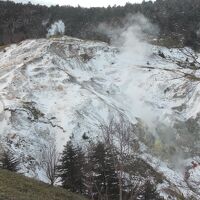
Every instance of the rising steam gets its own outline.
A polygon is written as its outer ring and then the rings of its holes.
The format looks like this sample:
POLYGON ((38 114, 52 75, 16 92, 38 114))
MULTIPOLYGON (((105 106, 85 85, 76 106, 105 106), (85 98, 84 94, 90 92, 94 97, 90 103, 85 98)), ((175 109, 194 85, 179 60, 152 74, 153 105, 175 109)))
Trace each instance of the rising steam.
POLYGON ((149 46, 147 42, 148 41, 157 36, 159 32, 159 27, 154 24, 153 24, 145 17, 141 14, 132 15, 128 14, 124 19, 121 24, 123 25, 119 26, 110 26, 109 24, 103 23, 98 26, 98 30, 99 32, 107 35, 111 40, 111 44, 115 46, 120 47, 122 53, 128 57, 132 57, 134 54, 135 60, 142 60, 147 56, 150 54, 150 50, 149 46))
MULTIPOLYGON (((145 76, 144 80, 147 80, 148 72, 139 71, 139 72, 135 70, 133 74, 129 71, 127 75, 123 70, 121 76, 126 76, 125 80, 128 80, 123 88, 123 93, 130 97, 130 106, 129 112, 132 112, 132 117, 136 116, 144 122, 148 127, 148 131, 146 131, 146 135, 140 137, 154 138, 154 143, 152 148, 158 149, 160 156, 162 151, 167 152, 166 154, 167 159, 171 159, 172 163, 177 166, 175 167, 179 169, 183 159, 183 153, 176 150, 179 148, 175 145, 176 139, 178 136, 177 130, 159 116, 159 112, 156 112, 156 109, 151 107, 145 101, 149 100, 148 92, 143 89, 143 91, 137 83, 142 82, 139 78, 141 74, 145 76)), ((159 33, 159 29, 157 25, 153 24, 146 18, 140 14, 135 15, 127 15, 122 22, 120 26, 111 26, 110 24, 104 23, 100 24, 98 27, 99 32, 107 35, 111 40, 111 44, 119 48, 120 52, 118 56, 118 64, 121 66, 125 65, 133 67, 140 66, 147 66, 147 62, 151 60, 150 57, 152 54, 152 50, 153 46, 148 43, 156 38, 159 33)), ((144 81, 144 86, 146 84, 144 81)))
POLYGON ((55 22, 54 22, 48 30, 47 37, 58 35, 63 35, 65 32, 65 25, 62 20, 60 20, 55 22))

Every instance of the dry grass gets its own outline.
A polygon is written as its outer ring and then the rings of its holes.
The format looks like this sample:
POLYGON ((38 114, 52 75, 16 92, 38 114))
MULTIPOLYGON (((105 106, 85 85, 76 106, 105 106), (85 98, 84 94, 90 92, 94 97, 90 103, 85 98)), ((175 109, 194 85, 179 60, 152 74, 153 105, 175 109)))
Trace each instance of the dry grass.
POLYGON ((59 187, 53 187, 49 185, 42 182, 37 181, 15 173, 4 170, 0 170, 0 200, 86 200, 85 198, 78 195, 74 194, 71 193, 66 190, 59 187))

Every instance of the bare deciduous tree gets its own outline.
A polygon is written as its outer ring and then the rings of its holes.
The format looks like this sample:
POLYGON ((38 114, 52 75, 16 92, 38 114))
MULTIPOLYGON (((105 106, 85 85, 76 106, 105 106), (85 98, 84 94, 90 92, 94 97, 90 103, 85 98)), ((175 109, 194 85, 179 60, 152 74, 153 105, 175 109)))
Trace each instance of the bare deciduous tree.
POLYGON ((132 148, 133 142, 134 133, 133 135, 134 129, 134 128, 132 124, 122 116, 121 115, 117 121, 113 118, 106 124, 101 124, 100 127, 102 131, 104 140, 106 144, 111 146, 113 150, 113 158, 115 162, 115 167, 118 174, 119 188, 119 200, 123 200, 123 180, 125 176, 125 171, 124 167, 131 157, 132 152, 133 153, 132 148))
POLYGON ((56 148, 56 144, 53 142, 49 144, 48 147, 44 148, 43 149, 42 155, 43 159, 42 164, 46 176, 50 182, 51 185, 54 185, 58 178, 58 167, 60 155, 57 150, 56 148))

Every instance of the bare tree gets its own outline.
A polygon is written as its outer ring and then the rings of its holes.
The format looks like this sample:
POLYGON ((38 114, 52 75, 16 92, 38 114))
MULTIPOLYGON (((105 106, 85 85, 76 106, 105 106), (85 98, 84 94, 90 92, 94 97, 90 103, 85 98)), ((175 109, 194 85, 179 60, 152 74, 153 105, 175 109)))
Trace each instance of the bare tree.
POLYGON ((42 156, 43 158, 42 165, 45 172, 46 177, 47 177, 50 182, 51 185, 54 185, 58 178, 58 167, 60 155, 57 151, 55 142, 51 142, 46 148, 43 148, 42 156))
POLYGON ((127 162, 131 159, 131 154, 133 153, 132 149, 134 132, 134 128, 132 124, 121 115, 120 116, 118 120, 117 120, 113 118, 106 124, 101 124, 100 127, 102 131, 104 140, 106 144, 111 146, 113 150, 113 158, 115 163, 115 167, 118 174, 119 188, 119 200, 123 200, 123 180, 125 176, 125 166, 127 162))
MULTIPOLYGON (((178 52, 180 55, 179 57, 171 55, 164 55, 164 53, 160 51, 159 51, 158 55, 164 59, 166 61, 173 64, 178 64, 176 65, 180 68, 176 69, 172 69, 160 68, 162 70, 170 71, 179 75, 176 79, 184 78, 189 80, 190 81, 200 81, 200 77, 196 75, 196 70, 199 70, 200 68, 199 56, 196 52, 189 48, 178 48, 178 52), (181 70, 183 69, 188 69, 192 70, 190 72, 181 70)), ((149 68, 148 66, 147 68, 149 68)))
POLYGON ((197 53, 191 49, 189 48, 178 48, 177 51, 178 52, 180 56, 178 58, 175 53, 175 57, 172 53, 172 55, 164 55, 164 53, 159 50, 158 53, 159 56, 164 59, 170 63, 175 63, 181 68, 185 68, 195 70, 195 69, 199 69, 200 67, 199 57, 197 53))

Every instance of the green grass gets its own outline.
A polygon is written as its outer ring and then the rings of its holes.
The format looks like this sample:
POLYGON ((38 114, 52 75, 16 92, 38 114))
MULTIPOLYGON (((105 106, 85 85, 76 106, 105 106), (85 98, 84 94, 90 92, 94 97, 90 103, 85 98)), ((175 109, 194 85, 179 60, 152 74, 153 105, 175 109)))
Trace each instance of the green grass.
POLYGON ((72 193, 60 187, 54 187, 39 181, 37 181, 33 179, 5 170, 0 170, 0 200, 86 200, 85 198, 78 195, 72 193))

